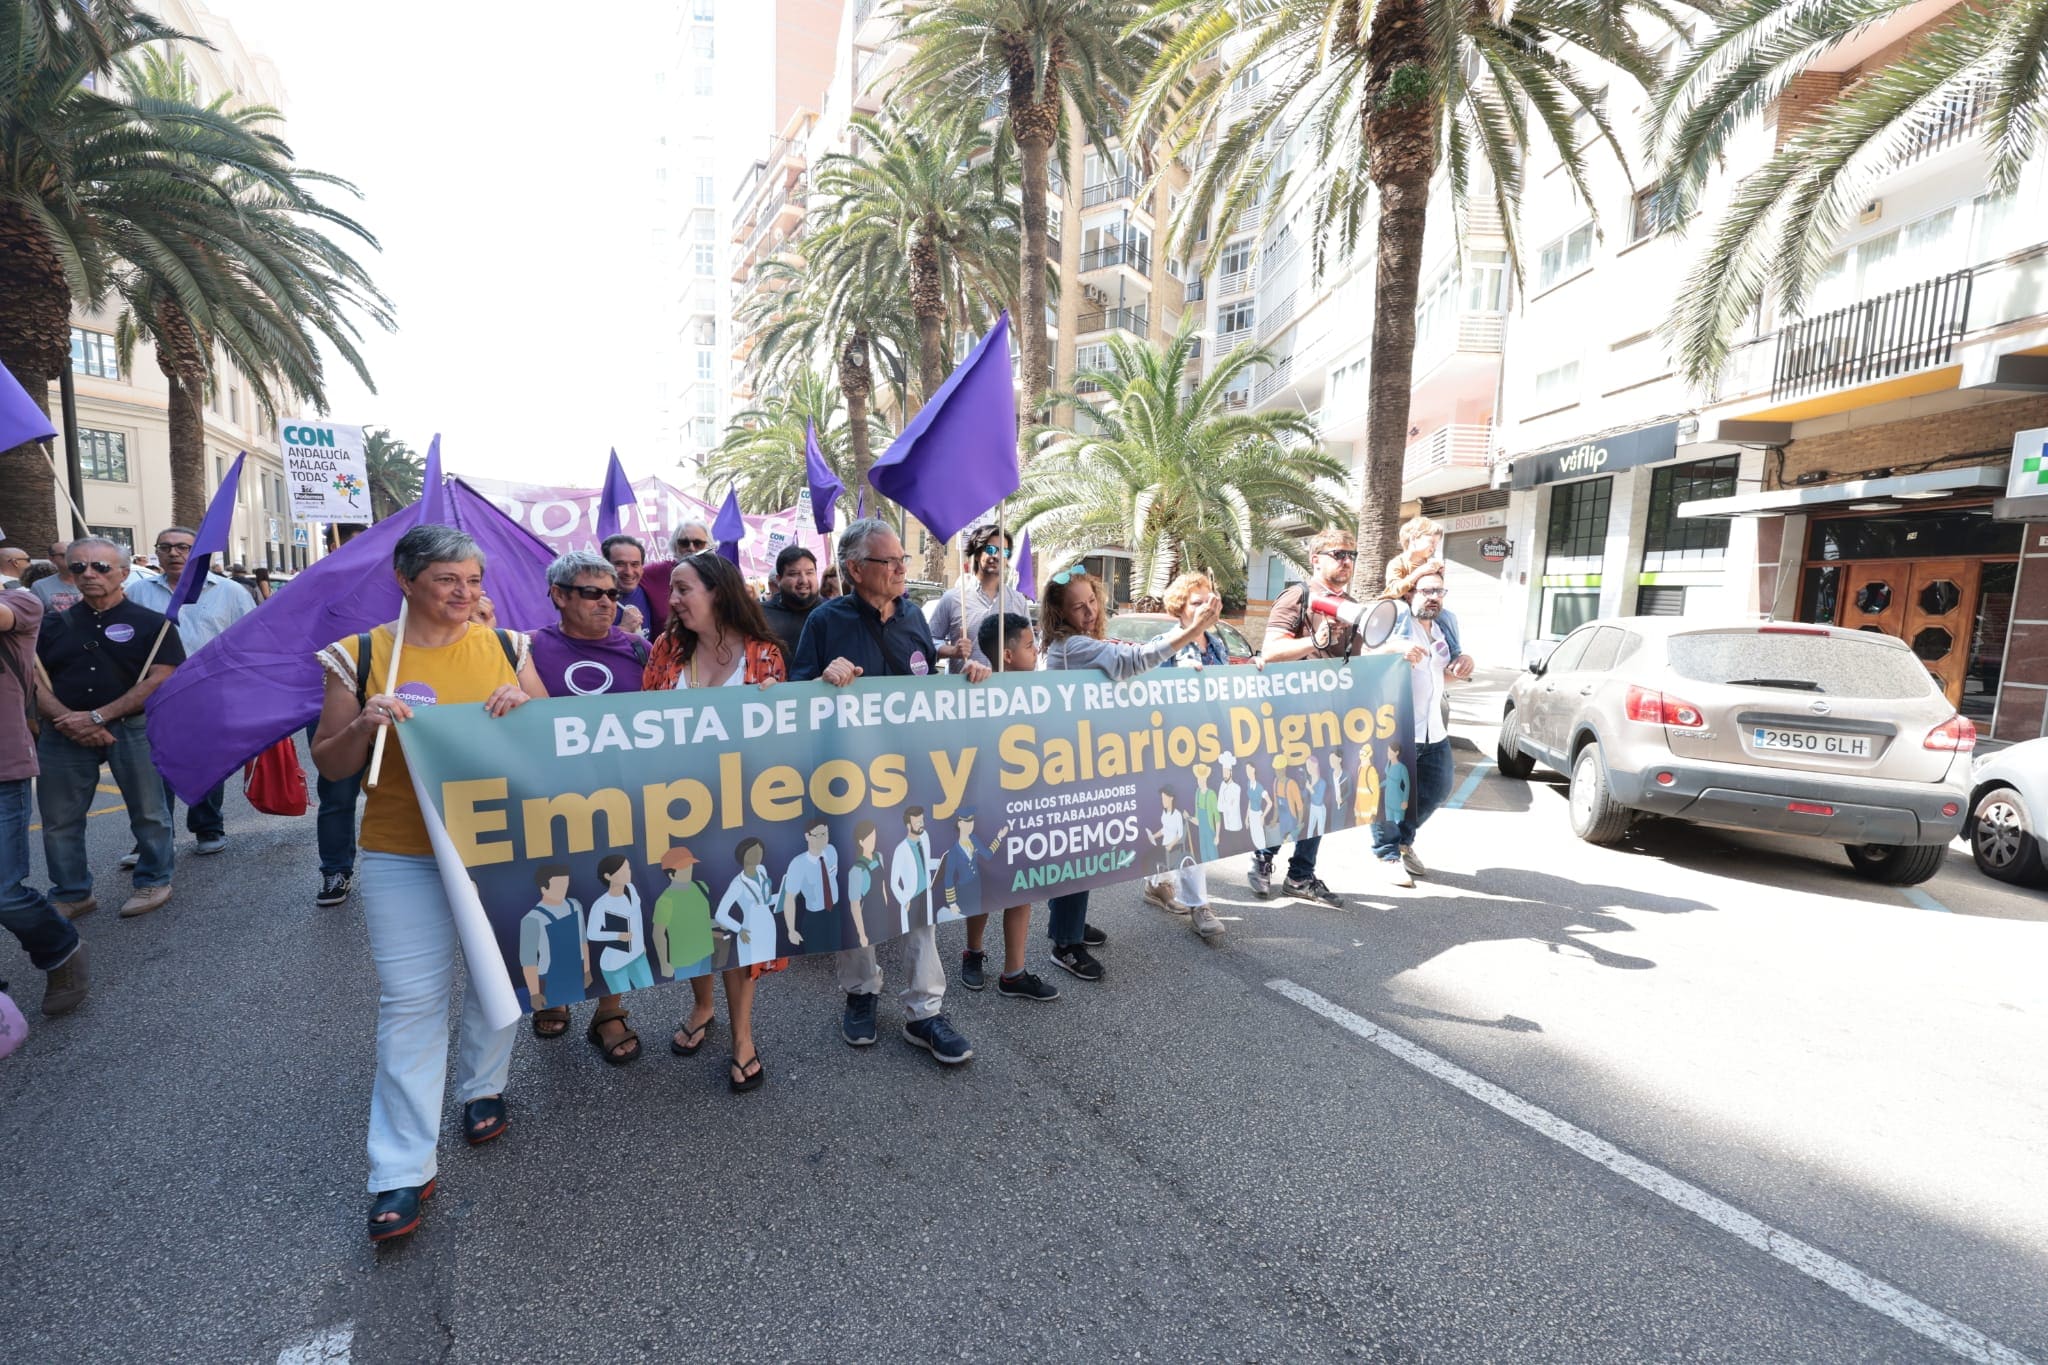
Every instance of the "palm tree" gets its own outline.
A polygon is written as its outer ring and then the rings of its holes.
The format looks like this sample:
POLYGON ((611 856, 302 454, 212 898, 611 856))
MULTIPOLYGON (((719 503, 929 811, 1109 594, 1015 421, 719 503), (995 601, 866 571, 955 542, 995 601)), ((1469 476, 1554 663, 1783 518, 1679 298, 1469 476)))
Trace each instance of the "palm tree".
POLYGON ((1127 547, 1133 555, 1133 579, 1146 598, 1159 598, 1177 572, 1194 567, 1210 573, 1226 597, 1243 600, 1249 557, 1270 550, 1305 568, 1297 527, 1324 525, 1341 518, 1345 462, 1321 451, 1313 419, 1298 411, 1233 411, 1225 394, 1256 365, 1273 363, 1271 354, 1258 347, 1242 346, 1215 363, 1197 384, 1186 377, 1195 341, 1192 318, 1166 345, 1111 336, 1108 367, 1075 375, 1075 392, 1054 399, 1085 414, 1094 434, 1048 427, 1039 434, 1046 443, 1028 472, 1019 529, 1028 528, 1045 564, 1069 561, 1107 544, 1127 547))
POLYGON ((1008 127, 1020 154, 1023 240, 1015 317, 1029 413, 1042 407, 1050 365, 1046 319, 1048 166, 1071 109, 1085 133, 1106 155, 1125 100, 1157 50, 1158 26, 1148 19, 1143 0, 907 0, 905 38, 916 45, 900 89, 934 105, 979 111, 993 93, 1006 98, 1008 127))
MULTIPOLYGON (((736 486, 743 511, 770 512, 795 505, 806 484, 806 424, 815 424, 820 452, 844 485, 857 496, 852 434, 837 385, 821 372, 808 368, 797 372, 785 389, 736 414, 719 449, 704 466, 708 487, 736 486)), ((887 440, 886 424, 871 413, 867 441, 887 440)))
MULTIPOLYGON (((1978 109, 1993 193, 2012 191, 2048 120, 2048 85, 2040 65, 2048 40, 2048 0, 2002 0, 1956 6, 1919 34, 1907 50, 1866 74, 1789 135, 1763 165, 1742 179, 1689 276, 1672 319, 1676 357, 1687 378, 1705 384, 1720 372, 1734 334, 1774 288, 1782 310, 1796 315, 1839 236, 1867 200, 1866 186, 1936 126, 1978 109)), ((1728 139, 1763 111, 1799 74, 1888 16, 1911 7, 1908 0, 1820 0, 1794 5, 1744 0, 1727 6, 1657 90, 1652 103, 1652 147, 1660 158, 1668 215, 1680 222, 1692 213, 1705 180, 1720 166, 1728 139)))
POLYGON ((388 428, 365 427, 364 446, 372 503, 372 518, 377 521, 389 517, 415 502, 421 495, 424 476, 424 460, 406 442, 394 438, 388 428))
POLYGON ((1176 26, 1132 107, 1131 117, 1165 119, 1167 144, 1176 152, 1214 148, 1193 178, 1175 231, 1181 250, 1192 254, 1202 226, 1219 209, 1227 220, 1263 196, 1276 201, 1286 193, 1290 173, 1280 170, 1280 152, 1295 128, 1304 128, 1307 142, 1296 159, 1326 178, 1311 193, 1317 246, 1351 251, 1364 227, 1369 195, 1377 195, 1375 284, 1367 446, 1359 521, 1363 557, 1379 564, 1396 552, 1424 232, 1432 182, 1441 166, 1460 216, 1476 169, 1483 168, 1508 235, 1510 264, 1520 273, 1513 212, 1535 122, 1560 154, 1581 198, 1591 203, 1573 123, 1582 110, 1620 158, 1597 93, 1567 57, 1572 48, 1616 64, 1648 86, 1655 63, 1629 26, 1630 12, 1662 13, 1660 0, 1294 0, 1245 5, 1235 0, 1160 0, 1150 15, 1176 26), (1272 73, 1255 105, 1232 124, 1221 97, 1235 84, 1254 85, 1260 73, 1272 73), (1243 35, 1243 47, 1211 71, 1200 70, 1220 42, 1243 35))
MULTIPOLYGON (((188 525, 203 514, 207 499, 203 403, 209 384, 218 382, 213 360, 216 347, 228 354, 248 383, 262 425, 273 425, 280 411, 273 376, 289 396, 325 411, 323 339, 375 390, 355 343, 359 333, 348 314, 353 307, 389 328, 389 306, 351 255, 301 217, 325 219, 375 245, 363 228, 304 193, 286 196, 240 173, 220 172, 213 177, 227 194, 222 202, 198 205, 184 233, 158 234, 119 223, 112 285, 127 305, 115 329, 122 366, 131 368, 136 340, 149 340, 169 387, 168 416, 173 519, 188 525)), ((121 84, 136 98, 167 107, 200 107, 200 92, 188 66, 177 53, 150 50, 120 64, 121 84)), ((221 96, 203 107, 289 156, 268 128, 281 120, 276 111, 264 106, 229 107, 232 96, 221 96)), ((342 182, 293 168, 286 172, 295 184, 342 182)))
POLYGON ((837 153, 822 159, 815 178, 816 210, 838 227, 830 242, 863 243, 876 238, 908 259, 911 307, 917 322, 920 400, 928 400, 950 371, 949 320, 965 321, 999 312, 1020 267, 1013 204, 1008 196, 1005 149, 979 126, 978 108, 961 115, 926 108, 916 120, 853 118, 850 130, 865 149, 860 155, 837 153))

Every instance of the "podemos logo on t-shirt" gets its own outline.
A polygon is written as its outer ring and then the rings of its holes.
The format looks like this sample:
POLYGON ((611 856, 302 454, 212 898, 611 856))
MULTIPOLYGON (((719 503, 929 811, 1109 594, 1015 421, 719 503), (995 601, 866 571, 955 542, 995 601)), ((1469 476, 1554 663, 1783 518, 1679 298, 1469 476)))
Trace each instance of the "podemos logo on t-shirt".
POLYGON ((930 670, 924 653, 920 650, 913 650, 908 661, 911 674, 918 676, 926 676, 930 670))
POLYGON ((426 683, 409 681, 400 684, 395 694, 397 698, 416 708, 437 704, 438 698, 433 688, 426 683))
POLYGON ((125 623, 117 623, 107 627, 104 632, 107 639, 114 642, 123 643, 131 641, 136 634, 135 629, 132 625, 125 623))

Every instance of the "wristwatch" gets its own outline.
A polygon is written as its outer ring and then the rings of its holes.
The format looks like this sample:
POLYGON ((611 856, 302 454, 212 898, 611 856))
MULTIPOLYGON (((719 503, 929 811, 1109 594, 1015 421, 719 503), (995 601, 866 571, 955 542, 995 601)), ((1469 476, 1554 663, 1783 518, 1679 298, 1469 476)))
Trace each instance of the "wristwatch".
POLYGON ((95 709, 89 713, 89 719, 92 724, 97 725, 104 725, 106 722, 99 710, 95 709))

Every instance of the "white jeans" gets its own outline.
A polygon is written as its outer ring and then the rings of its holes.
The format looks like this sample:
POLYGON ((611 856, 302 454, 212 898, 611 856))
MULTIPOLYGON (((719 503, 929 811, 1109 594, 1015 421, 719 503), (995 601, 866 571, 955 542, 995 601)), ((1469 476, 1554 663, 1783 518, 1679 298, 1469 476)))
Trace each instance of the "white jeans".
MULTIPOLYGON (((367 1139, 371 1193, 423 1184, 436 1175, 438 1138, 447 1072, 449 996, 460 945, 434 858, 364 851, 358 873, 366 925, 380 985, 375 1074, 367 1139)), ((485 1026, 473 976, 464 993, 456 1089, 460 1102, 503 1093, 517 1024, 494 1031, 485 1026)))
MULTIPOLYGON (((899 1000, 906 1018, 915 1022, 940 1013, 946 981, 933 926, 927 925, 900 936, 881 946, 893 946, 899 971, 908 969, 908 981, 898 990, 899 1000)), ((847 949, 836 954, 836 975, 841 990, 848 993, 879 994, 885 981, 877 947, 847 949)))

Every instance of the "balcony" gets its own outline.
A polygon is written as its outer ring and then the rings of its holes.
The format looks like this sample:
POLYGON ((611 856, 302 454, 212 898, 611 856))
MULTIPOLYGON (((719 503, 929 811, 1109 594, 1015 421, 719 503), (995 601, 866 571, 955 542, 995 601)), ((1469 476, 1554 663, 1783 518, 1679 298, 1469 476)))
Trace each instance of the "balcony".
POLYGON ((898 24, 895 0, 855 0, 852 25, 853 43, 856 48, 867 49, 879 48, 893 39, 898 24))
POLYGON ((1410 491, 1406 485, 1424 477, 1451 471, 1485 471, 1491 466, 1491 426, 1486 423, 1443 425, 1406 447, 1403 466, 1404 492, 1410 491))
POLYGON ((1149 313, 1145 307, 1121 307, 1100 309, 1082 313, 1077 318, 1077 334, 1084 335, 1113 330, 1122 331, 1142 339, 1149 334, 1149 313))
POLYGON ((1083 194, 1083 208, 1091 208, 1120 199, 1135 198, 1142 180, 1134 174, 1125 174, 1087 186, 1083 194))
POLYGON ((1292 379, 1293 357, 1289 356, 1281 361, 1255 383, 1253 391, 1254 402, 1262 404, 1286 386, 1292 379))
POLYGON ((1218 278, 1217 298, 1222 299, 1249 293, 1255 287, 1257 279, 1257 266, 1248 264, 1240 269, 1224 271, 1218 278))
POLYGON ((1269 339, 1291 324, 1295 315, 1297 294, 1291 291, 1285 298, 1262 313, 1257 331, 1262 342, 1269 339))
POLYGON ((1218 334, 1215 343, 1215 358, 1220 361, 1242 345, 1255 344, 1256 338, 1255 328, 1246 328, 1218 334))
POLYGON ((1199 275, 1194 278, 1183 282, 1183 297, 1185 303, 1194 303, 1202 301, 1205 296, 1205 285, 1203 280, 1199 275))
POLYGON ((1235 411, 1250 408, 1251 394, 1249 388, 1233 388, 1224 390, 1222 397, 1222 405, 1226 410, 1235 411))
POLYGON ((1261 202, 1254 202, 1243 207, 1238 214, 1235 227, 1231 231, 1238 232, 1252 232, 1257 230, 1263 222, 1265 205, 1261 202))
POLYGON ((1952 362, 1957 344, 1967 331, 1974 271, 1965 269, 1787 326, 1779 332, 1771 389, 1773 401, 1867 383, 1952 362))
POLYGON ((1125 267, 1149 278, 1152 269, 1149 253, 1143 249, 1126 243, 1119 243, 1083 252, 1080 258, 1079 269, 1083 274, 1119 267, 1125 267))
POLYGON ((1902 168, 1972 139, 1989 108, 1990 86, 1987 81, 1971 81, 1959 86, 1949 94, 1941 104, 1928 111, 1905 145, 1900 148, 1892 162, 1893 168, 1902 168))
POLYGON ((1460 312, 1438 322, 1418 334, 1414 351, 1413 370, 1418 382, 1438 367, 1459 356, 1496 357, 1501 353, 1504 328, 1504 315, 1494 312, 1460 312))

